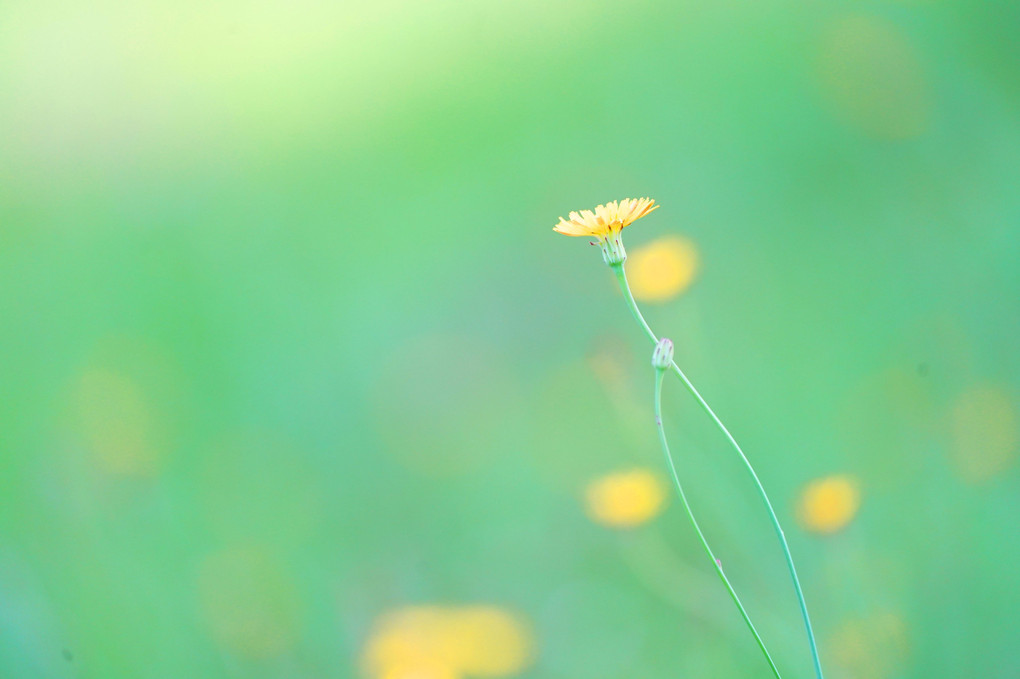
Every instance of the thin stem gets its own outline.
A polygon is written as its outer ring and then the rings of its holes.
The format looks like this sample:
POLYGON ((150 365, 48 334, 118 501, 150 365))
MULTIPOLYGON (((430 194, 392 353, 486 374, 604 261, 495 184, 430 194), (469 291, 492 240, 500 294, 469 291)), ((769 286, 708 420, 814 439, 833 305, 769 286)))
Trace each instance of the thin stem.
POLYGON ((664 369, 656 369, 654 404, 655 416, 659 437, 672 478, 688 517, 705 551, 756 641, 777 679, 781 679, 780 673, 759 634, 727 577, 722 569, 720 561, 716 558, 695 518, 684 491, 670 451, 663 426, 661 408, 661 395, 664 369))
POLYGON ((627 280, 624 266, 621 262, 620 264, 610 266, 616 275, 619 284, 624 295, 629 309, 636 320, 643 329, 653 345, 657 343, 659 338, 655 334, 650 327, 643 316, 633 296, 627 280))
MULTIPOLYGON (((695 399, 720 430, 737 453, 753 480, 760 496, 768 512, 769 517, 782 548, 798 601, 809 643, 817 679, 824 679, 815 638, 802 589, 783 529, 760 480, 753 467, 733 436, 680 368, 674 360, 671 367, 695 399)), ((631 292, 622 263, 611 266, 617 278, 629 309, 654 345, 658 339, 645 320, 631 292)))

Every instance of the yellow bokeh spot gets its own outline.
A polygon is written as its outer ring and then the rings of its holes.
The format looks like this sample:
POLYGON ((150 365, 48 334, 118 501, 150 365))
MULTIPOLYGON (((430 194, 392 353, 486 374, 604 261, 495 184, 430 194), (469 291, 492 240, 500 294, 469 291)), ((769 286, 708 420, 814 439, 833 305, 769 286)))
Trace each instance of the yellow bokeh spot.
POLYGON ((992 385, 980 385, 968 389, 957 398, 951 413, 952 443, 952 460, 960 476, 969 483, 979 483, 987 481, 1006 470, 1015 462, 1020 444, 1020 429, 1017 411, 1011 398, 1003 389, 992 385))
POLYGON ((531 639, 526 630, 516 618, 497 608, 482 606, 461 608, 451 613, 450 626, 454 638, 459 639, 459 665, 462 671, 472 677, 499 677, 512 674, 524 667, 531 655, 531 639))
POLYGON ((596 344, 586 357, 587 363, 595 377, 600 381, 605 388, 607 394, 614 396, 629 388, 629 381, 633 366, 626 363, 623 357, 628 357, 629 345, 618 336, 605 336, 597 339, 596 344))
POLYGON ((441 606, 415 606, 397 610, 381 617, 365 648, 363 659, 367 675, 373 679, 445 679, 464 676, 484 678, 508 676, 519 672, 529 665, 533 656, 533 640, 527 625, 519 618, 497 607, 482 606, 449 607, 441 606))
POLYGON ((851 679, 887 679, 902 676, 910 653, 909 637, 907 624, 900 615, 894 612, 885 612, 848 620, 839 625, 827 644, 832 663, 841 676, 851 679))
POLYGON ((676 236, 668 236, 656 240, 632 251, 628 257, 628 277, 632 292, 638 300, 653 302, 661 302, 672 298, 684 291, 690 286, 697 272, 699 263, 697 249, 691 240, 676 236))
POLYGON ((380 679, 460 679, 462 675, 446 665, 425 662, 396 665, 388 668, 380 675, 380 679))
POLYGON ((616 527, 633 527, 644 523, 663 512, 666 500, 666 490, 662 481, 655 474, 643 469, 610 474, 591 482, 586 489, 586 506, 589 517, 596 522, 604 525, 616 527))
POLYGON ((125 374, 107 369, 93 368, 85 371, 80 377, 73 394, 78 429, 84 444, 92 454, 98 466, 108 473, 120 475, 149 475, 155 472, 159 454, 153 431, 154 417, 148 400, 137 384, 125 374))
POLYGON ((277 657, 290 650, 298 639, 300 618, 300 607, 294 582, 270 554, 258 549, 232 548, 208 555, 201 564, 198 575, 198 586, 203 618, 212 636, 224 649, 244 657, 260 659, 277 657))
POLYGON ((864 132, 877 137, 889 139, 902 139, 915 137, 925 131, 930 119, 931 96, 922 63, 908 36, 893 24, 880 18, 864 15, 850 15, 840 19, 824 34, 819 66, 822 90, 834 106, 838 115, 864 132))
POLYGON ((855 517, 860 505, 860 490, 857 481, 851 477, 843 475, 836 475, 815 480, 808 484, 802 492, 798 509, 798 517, 801 524, 807 530, 820 533, 833 533, 845 527, 855 517))

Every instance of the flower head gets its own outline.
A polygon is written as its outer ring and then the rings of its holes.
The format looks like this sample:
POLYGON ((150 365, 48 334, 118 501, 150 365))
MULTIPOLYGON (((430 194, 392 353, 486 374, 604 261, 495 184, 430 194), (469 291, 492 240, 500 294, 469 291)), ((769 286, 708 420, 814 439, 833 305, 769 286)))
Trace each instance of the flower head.
POLYGON ((561 217, 559 223, 552 228, 555 232, 570 236, 595 238, 601 247, 607 264, 614 265, 621 264, 627 257, 620 237, 622 229, 657 208, 653 199, 647 198, 615 200, 596 207, 594 211, 590 210, 572 211, 566 220, 561 217))

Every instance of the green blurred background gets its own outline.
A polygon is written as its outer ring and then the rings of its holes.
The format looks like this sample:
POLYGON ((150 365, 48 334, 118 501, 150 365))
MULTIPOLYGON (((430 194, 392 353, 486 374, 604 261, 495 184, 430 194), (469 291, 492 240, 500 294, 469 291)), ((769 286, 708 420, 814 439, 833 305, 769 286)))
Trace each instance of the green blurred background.
MULTIPOLYGON (((617 469, 663 470, 651 414, 650 354, 596 249, 550 231, 559 216, 621 197, 653 196, 663 207, 625 231, 629 248, 678 234, 698 248, 698 276, 684 293, 646 308, 652 327, 677 341, 677 358, 747 449, 787 528, 830 677, 1018 677, 1018 394, 1020 390, 1020 4, 1006 0, 866 2, 525 0, 518 2, 260 0, 256 2, 3 0, 0 18, 0 677, 372 677, 364 657, 383 615, 410 606, 488 606, 514 616, 531 648, 514 667, 479 675, 579 679, 767 676, 767 670, 676 504, 630 530, 599 525, 585 512, 585 487, 617 469), (796 517, 806 483, 835 474, 856 480, 861 507, 839 531, 812 533, 796 517)), ((666 382, 667 425, 697 512, 787 678, 810 677, 809 653, 780 552, 746 475, 678 383, 666 382)), ((420 669, 384 679, 446 679, 459 676, 420 669)))

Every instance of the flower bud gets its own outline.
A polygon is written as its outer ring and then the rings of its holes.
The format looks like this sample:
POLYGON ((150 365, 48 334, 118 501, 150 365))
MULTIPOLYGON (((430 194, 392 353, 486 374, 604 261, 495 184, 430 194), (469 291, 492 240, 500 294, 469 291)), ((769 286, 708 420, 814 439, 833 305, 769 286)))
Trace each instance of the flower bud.
POLYGON ((653 352, 652 361, 652 365, 658 370, 664 370, 671 366, 674 354, 674 347, 673 342, 669 339, 664 337, 658 341, 653 352))

